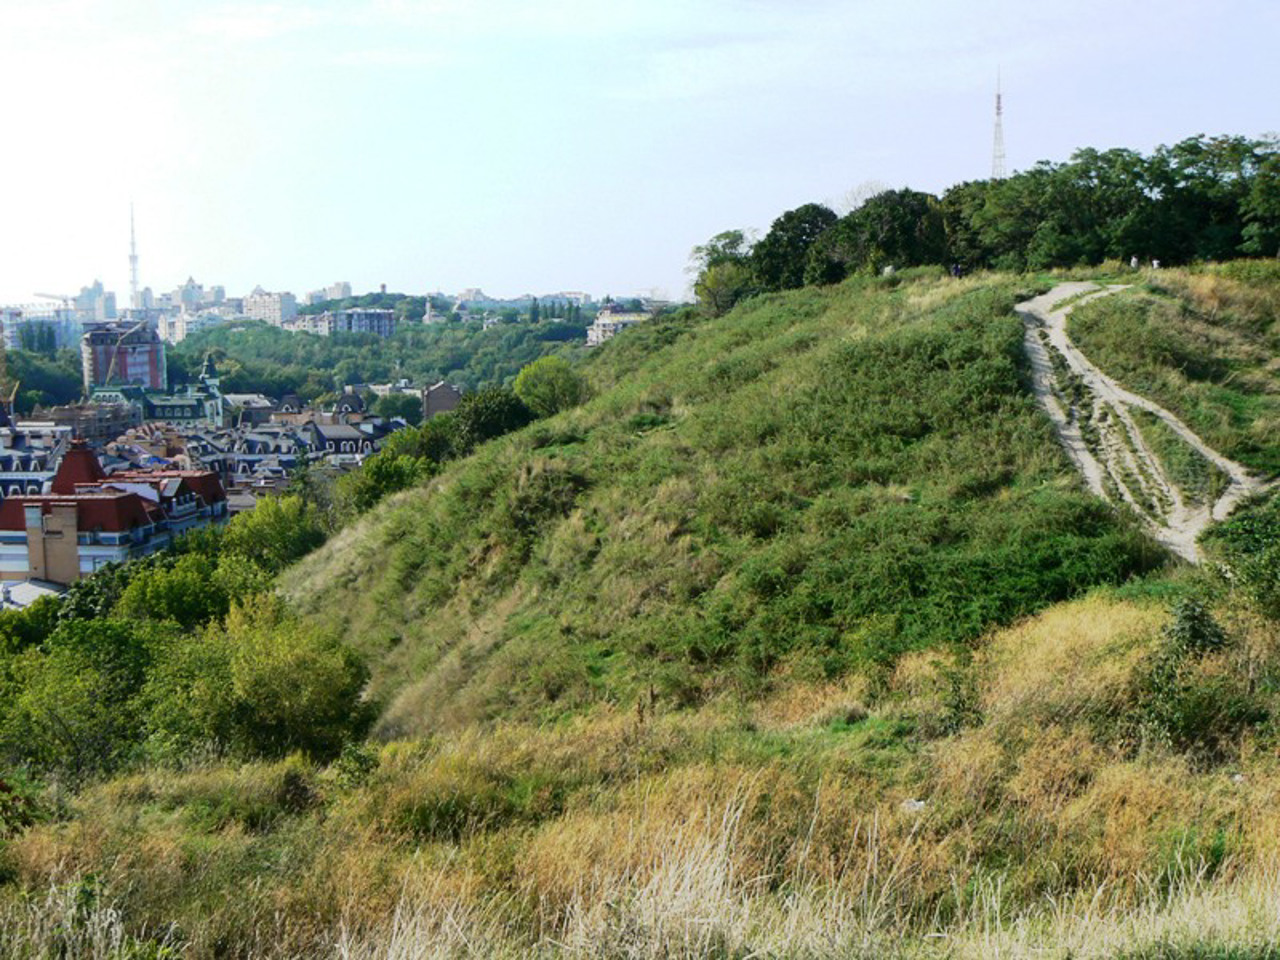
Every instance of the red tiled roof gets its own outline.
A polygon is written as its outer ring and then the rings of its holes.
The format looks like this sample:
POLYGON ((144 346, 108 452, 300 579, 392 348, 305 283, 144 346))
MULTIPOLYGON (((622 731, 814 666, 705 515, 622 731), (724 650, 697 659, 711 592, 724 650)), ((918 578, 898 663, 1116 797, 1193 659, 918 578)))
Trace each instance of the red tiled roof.
POLYGON ((96 456, 82 440, 72 442, 70 449, 66 452, 52 481, 51 489, 55 494, 66 495, 75 494, 77 485, 93 483, 105 479, 106 474, 96 456))
POLYGON ((38 496, 6 498, 0 505, 0 530, 13 531, 25 530, 25 506, 39 504, 42 514, 50 514, 54 505, 74 505, 77 511, 77 529, 85 531, 96 529, 112 533, 126 532, 136 527, 151 524, 158 518, 155 509, 136 493, 115 491, 111 492, 81 493, 72 496, 38 496))
POLYGON ((209 505, 227 499, 222 485, 214 472, 173 470, 124 472, 108 477, 95 455, 83 441, 73 441, 52 481, 52 495, 6 498, 0 505, 0 529, 11 531, 25 530, 25 506, 39 504, 42 514, 50 513, 54 505, 73 505, 77 511, 77 529, 87 531, 124 532, 162 520, 166 514, 163 507, 136 492, 111 488, 111 482, 145 484, 155 488, 159 497, 175 495, 184 485, 209 505), (173 480, 179 481, 178 490, 173 489, 173 480))

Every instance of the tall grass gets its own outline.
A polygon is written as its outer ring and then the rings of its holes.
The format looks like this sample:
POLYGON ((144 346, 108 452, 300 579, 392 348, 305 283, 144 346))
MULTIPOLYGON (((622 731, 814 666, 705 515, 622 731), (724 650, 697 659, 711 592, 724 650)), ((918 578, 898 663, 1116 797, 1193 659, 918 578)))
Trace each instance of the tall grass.
POLYGON ((1022 907, 1010 907, 1000 874, 954 881, 957 913, 947 922, 917 918, 902 861, 879 849, 875 820, 859 835, 867 850, 862 869, 828 884, 802 875, 782 885, 771 876, 740 873, 735 862, 743 828, 741 805, 725 808, 718 831, 706 836, 682 830, 669 837, 657 861, 642 871, 615 874, 579 893, 537 937, 518 931, 502 905, 416 899, 402 901, 389 921, 361 930, 344 929, 337 951, 341 960, 417 960, 430 957, 519 956, 624 958, 628 960, 699 960, 703 958, 776 957, 842 960, 861 957, 1052 958, 1084 960, 1130 956, 1271 956, 1280 946, 1280 871, 1272 866, 1227 883, 1210 883, 1203 864, 1183 862, 1174 880, 1145 881, 1137 896, 1104 883, 1022 907))
POLYGON ((0 955, 7 960, 165 960, 179 957, 179 941, 172 930, 160 931, 154 936, 129 932, 120 909, 101 900, 92 877, 73 883, 54 885, 43 893, 14 899, 0 899, 0 955))

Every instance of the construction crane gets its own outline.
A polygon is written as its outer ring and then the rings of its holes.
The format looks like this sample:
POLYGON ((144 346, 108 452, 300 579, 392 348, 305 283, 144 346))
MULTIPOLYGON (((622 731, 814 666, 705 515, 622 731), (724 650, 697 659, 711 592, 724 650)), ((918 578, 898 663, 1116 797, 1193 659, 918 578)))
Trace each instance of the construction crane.
POLYGON ((119 355, 120 350, 126 338, 137 330, 146 325, 147 321, 145 319, 128 328, 117 338, 112 354, 111 361, 108 367, 106 375, 104 379, 104 386, 110 386, 119 355))
POLYGON ((60 301, 63 309, 70 310, 74 309, 74 304, 77 297, 70 295, 63 295, 37 292, 33 296, 43 299, 60 301))

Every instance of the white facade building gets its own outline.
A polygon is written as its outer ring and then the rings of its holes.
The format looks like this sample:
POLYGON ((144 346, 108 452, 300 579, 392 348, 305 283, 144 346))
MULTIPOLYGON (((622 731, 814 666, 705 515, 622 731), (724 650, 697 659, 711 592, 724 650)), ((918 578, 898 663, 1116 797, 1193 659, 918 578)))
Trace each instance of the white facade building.
POLYGON ((248 317, 279 326, 293 319, 297 314, 297 302, 293 294, 286 292, 270 293, 258 286, 243 300, 243 313, 248 317))
POLYGON ((632 313, 616 312, 610 307, 605 307, 599 313, 591 326, 587 331, 587 346, 597 346, 612 338, 628 327, 650 319, 650 314, 631 312, 632 313))
POLYGON ((329 336, 335 333, 371 333, 384 338, 392 336, 396 328, 396 320, 394 311, 387 309, 350 308, 350 309, 297 317, 292 325, 295 330, 323 336, 329 336))

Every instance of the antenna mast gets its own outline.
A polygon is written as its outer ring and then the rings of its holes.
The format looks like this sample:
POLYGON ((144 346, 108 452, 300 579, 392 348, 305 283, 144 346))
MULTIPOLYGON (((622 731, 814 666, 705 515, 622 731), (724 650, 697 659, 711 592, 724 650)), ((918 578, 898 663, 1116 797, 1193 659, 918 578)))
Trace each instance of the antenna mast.
POLYGON ((1002 101, 1000 73, 998 69, 995 103, 995 120, 993 141, 992 180, 999 180, 1004 179, 1006 175, 1005 162, 1005 151, 1002 122, 1002 101))
POLYGON ((131 283, 131 309, 136 310, 141 309, 138 286, 138 259, 136 249, 136 237, 134 225, 134 210, 132 201, 130 207, 130 258, 129 256, 131 283))

